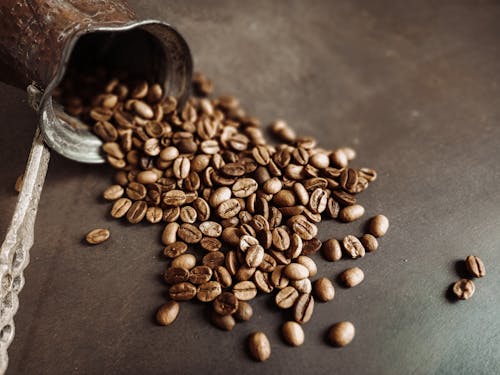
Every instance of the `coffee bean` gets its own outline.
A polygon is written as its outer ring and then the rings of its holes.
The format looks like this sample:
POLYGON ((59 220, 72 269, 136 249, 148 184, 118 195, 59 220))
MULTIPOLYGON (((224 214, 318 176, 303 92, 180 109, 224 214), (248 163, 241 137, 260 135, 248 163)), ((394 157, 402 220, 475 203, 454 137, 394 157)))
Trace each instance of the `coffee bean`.
POLYGON ((353 204, 355 205, 348 206, 341 209, 338 216, 340 221, 347 222, 352 222, 362 217, 365 211, 364 207, 358 204, 353 204))
POLYGON ((162 233, 162 243, 165 245, 169 245, 175 243, 177 240, 177 233, 179 229, 179 224, 175 222, 171 222, 166 225, 162 233))
POLYGON ((123 159, 125 156, 118 143, 114 142, 107 142, 103 144, 102 148, 103 150, 107 155, 116 159, 123 159))
POLYGON ((345 168, 342 172, 340 176, 340 184, 342 188, 349 192, 353 193, 354 191, 353 190, 356 185, 358 181, 358 176, 357 172, 353 169, 349 168, 345 168))
POLYGON ((289 322, 284 323, 281 330, 283 338, 287 344, 295 347, 300 346, 304 343, 305 337, 304 332, 300 324, 296 322, 292 321, 287 321, 289 322))
POLYGON ((234 314, 235 318, 241 321, 246 321, 250 320, 253 315, 253 310, 251 306, 248 302, 242 301, 238 301, 238 306, 237 310, 234 314))
POLYGON ((245 252, 252 246, 259 245, 259 241, 254 237, 249 235, 244 235, 239 238, 239 248, 244 252, 245 252))
POLYGON ((161 208, 157 207, 148 207, 147 211, 145 216, 147 221, 151 223, 157 223, 161 221, 163 217, 163 211, 161 208))
POLYGON ((248 267, 247 265, 243 265, 238 268, 238 269, 235 276, 236 280, 241 281, 246 281, 251 279, 254 274, 256 270, 256 268, 252 267, 248 267))
POLYGON ((146 196, 147 190, 145 186, 143 184, 135 182, 130 182, 126 189, 126 194, 130 199, 135 200, 141 200, 145 198, 146 196))
POLYGON ((382 215, 377 215, 370 220, 369 226, 369 230, 372 235, 376 237, 381 237, 385 235, 389 227, 389 222, 386 216, 382 215))
POLYGON ((377 174, 376 170, 368 168, 361 168, 358 172, 358 176, 365 179, 369 182, 371 182, 375 181, 377 177, 377 174))
POLYGON ((257 289, 255 285, 252 281, 241 281, 239 282, 233 286, 233 292, 236 297, 240 300, 247 301, 252 299, 256 296, 257 292, 257 289))
POLYGON ((222 292, 221 285, 216 281, 210 281, 200 285, 197 292, 197 299, 203 302, 208 302, 212 301, 219 296, 222 292))
POLYGON ((265 182, 263 186, 264 191, 269 194, 277 194, 282 188, 282 183, 278 178, 274 177, 265 182))
POLYGON ((347 235, 349 236, 344 237, 343 242, 342 242, 345 250, 352 258, 356 258, 363 257, 365 254, 365 249, 361 243, 356 237, 352 235, 347 235))
POLYGON ((127 212, 127 213, 126 217, 129 222, 134 224, 138 223, 144 219, 147 209, 147 203, 143 201, 139 200, 141 201, 135 201, 131 206, 127 212))
POLYGON ((335 166, 339 168, 343 168, 347 166, 348 164, 348 159, 346 155, 342 149, 337 149, 339 150, 336 150, 330 154, 330 162, 335 166))
POLYGON ((478 257, 473 255, 468 255, 465 261, 466 267, 471 276, 479 278, 485 276, 486 272, 484 264, 482 260, 478 257))
POLYGON ((183 191, 179 190, 172 190, 163 194, 162 200, 165 205, 170 206, 179 206, 183 205, 186 201, 186 195, 183 191))
POLYGON ((288 233, 284 228, 280 227, 276 228, 272 231, 272 240, 273 244, 278 250, 283 251, 287 250, 290 246, 290 237, 288 233))
POLYGON ((335 239, 329 239, 323 243, 322 250, 323 257, 327 260, 332 262, 340 260, 342 257, 342 253, 340 243, 335 239))
POLYGON ((264 293, 271 293, 274 288, 269 277, 269 274, 261 271, 257 269, 253 275, 253 280, 258 290, 264 293))
POLYGON ((459 279, 453 286, 453 292, 458 299, 466 300, 470 298, 474 294, 475 290, 475 286, 472 280, 464 279, 459 279))
POLYGON ((178 284, 183 282, 188 281, 190 273, 189 269, 181 268, 169 267, 164 274, 164 279, 167 283, 171 285, 178 284))
POLYGON ((271 353, 271 347, 268 339, 266 335, 262 332, 253 332, 249 337, 248 341, 249 349, 250 353, 254 359, 260 362, 266 361, 270 357, 271 353))
POLYGON ((328 279, 323 277, 315 281, 313 287, 316 298, 323 302, 325 302, 330 301, 334 299, 335 293, 334 287, 330 280, 328 279))
POLYGON ((231 331, 234 327, 236 324, 235 320, 232 315, 221 315, 213 311, 211 314, 211 322, 217 327, 223 330, 227 331, 231 331))
POLYGON ((241 178, 236 181, 232 187, 232 192, 236 198, 244 198, 249 196, 255 192, 257 190, 258 186, 257 181, 251 178, 241 178))
POLYGON ((187 223, 183 223, 179 228, 177 234, 181 240, 182 239, 185 243, 192 244, 200 242, 202 238, 202 234, 201 232, 195 225, 187 223))
POLYGON ((294 193, 289 190, 282 189, 278 193, 274 195, 273 199, 273 203, 279 207, 290 207, 295 205, 296 203, 296 199, 294 193))
POLYGON ((178 316, 180 308, 179 304, 175 301, 169 301, 162 305, 158 310, 156 314, 156 319, 159 325, 166 326, 172 324, 178 316))
POLYGON ((366 251, 371 252, 376 251, 378 248, 378 241, 373 235, 369 234, 364 234, 361 238, 360 240, 366 251))
POLYGON ((163 252, 166 257, 171 258, 175 258, 183 254, 188 250, 188 246, 184 242, 178 241, 170 244, 165 247, 163 252))
POLYGON ((103 198, 111 201, 116 200, 122 197, 123 196, 124 190, 122 186, 118 185, 110 185, 103 193, 103 198))
POLYGON ((258 245, 251 245, 247 250, 245 256, 245 262, 248 267, 252 267, 254 268, 259 267, 263 260, 264 254, 264 249, 262 246, 258 245))
POLYGON ((245 168, 242 164, 238 163, 229 163, 224 165, 221 169, 222 172, 228 176, 233 177, 238 177, 242 176, 246 173, 245 168))
POLYGON ((326 210, 328 199, 328 195, 326 191, 326 190, 319 188, 313 191, 310 197, 309 206, 309 207, 313 213, 321 213, 326 210))
POLYGON ((189 300, 195 297, 197 292, 197 288, 192 284, 188 282, 182 282, 177 284, 172 285, 169 289, 169 295, 173 300, 178 301, 184 301, 189 300))
POLYGON ((110 235, 110 231, 107 229, 102 229, 98 228, 100 229, 95 229, 89 232, 86 236, 86 241, 88 244, 95 245, 102 243, 109 239, 110 235))
POLYGON ((222 227, 219 223, 212 221, 204 221, 206 222, 202 222, 199 226, 200 231, 205 235, 211 237, 219 237, 222 233, 222 227))
POLYGON ((333 191, 332 193, 336 201, 346 206, 352 205, 356 204, 356 198, 352 195, 346 192, 342 191, 333 191))
POLYGON ((190 282, 196 285, 207 283, 211 278, 213 273, 211 268, 207 266, 195 266, 195 267, 191 269, 189 279, 190 282))
POLYGON ((327 206, 326 210, 329 216, 333 219, 337 218, 339 214, 340 208, 339 204, 331 197, 329 198, 328 199, 327 206))
POLYGON ((345 285, 345 286, 349 287, 353 287, 361 283, 364 279, 364 272, 358 267, 353 267, 347 269, 341 273, 340 278, 345 285))
POLYGON ((110 122, 106 121, 98 121, 94 126, 93 130, 94 132, 102 141, 107 142, 111 142, 115 141, 118 137, 118 133, 116 129, 110 122))
POLYGON ((303 279, 309 277, 309 272, 308 268, 301 264, 297 263, 291 263, 285 267, 284 272, 285 276, 290 280, 298 280, 303 279))
POLYGON ((294 320, 301 324, 307 323, 311 319, 314 309, 314 298, 309 294, 302 294, 298 298, 294 307, 294 320))
POLYGON ((171 146, 164 148, 159 155, 160 159, 167 161, 172 161, 176 159, 179 155, 179 152, 177 148, 173 146, 171 146))
POLYGON ((331 326, 328 332, 328 337, 330 342, 333 346, 342 347, 348 345, 353 339, 355 335, 355 327, 351 322, 347 321, 343 321, 335 324, 331 326))
POLYGON ((271 255, 266 253, 264 256, 262 261, 259 267, 258 267, 261 271, 266 272, 273 272, 277 265, 276 261, 271 255))
POLYGON ((190 254, 181 254, 172 260, 171 265, 171 267, 178 268, 184 268, 190 270, 195 267, 196 263, 196 259, 194 255, 190 254))
POLYGON ((184 179, 188 177, 190 170, 190 162, 188 158, 184 157, 179 157, 174 161, 173 166, 173 170, 174 176, 178 179, 184 179))
POLYGON ((321 248, 322 244, 320 240, 316 238, 314 238, 310 240, 304 240, 303 243, 302 255, 309 255, 318 252, 321 248))
POLYGON ((221 219, 227 219, 235 216, 239 213, 241 209, 241 205, 237 199, 229 199, 229 200, 222 202, 217 208, 217 213, 221 219))
POLYGON ((222 252, 218 251, 214 251, 207 254, 202 258, 202 264, 208 266, 213 269, 224 264, 225 260, 225 256, 222 252))
POLYGON ((307 293, 305 294, 310 294, 312 291, 312 284, 310 280, 311 279, 305 278, 306 279, 296 280, 291 280, 290 285, 294 287, 299 293, 300 294, 307 293))
POLYGON ((193 207, 189 206, 185 206, 180 209, 180 213, 179 216, 181 220, 185 223, 193 224, 196 221, 197 217, 197 213, 195 209, 193 207))
POLYGON ((217 297, 214 301, 213 305, 214 307, 214 311, 221 315, 229 315, 235 313, 238 309, 239 302, 235 295, 229 292, 224 292, 217 297))
POLYGON ((308 277, 314 277, 317 273, 317 267, 315 263, 310 257, 304 255, 300 255, 302 256, 297 257, 296 262, 306 267, 309 273, 308 277))
POLYGON ((222 266, 218 266, 214 268, 213 273, 214 279, 220 283, 222 288, 227 288, 231 286, 232 284, 232 279, 231 275, 227 269, 222 266))
POLYGON ((282 289, 276 295, 275 300, 276 304, 279 308, 286 309, 291 308, 296 302, 299 297, 299 293, 294 287, 290 286, 287 286, 282 289))
POLYGON ((271 126, 271 131, 275 137, 276 136, 279 139, 284 142, 291 143, 295 142, 296 138, 296 135, 292 128, 290 128, 286 122, 282 120, 276 120, 271 126))
POLYGON ((303 240, 310 240, 317 236, 318 228, 313 224, 308 221, 303 215, 298 215, 291 218, 292 222, 292 227, 293 231, 299 235, 303 240))

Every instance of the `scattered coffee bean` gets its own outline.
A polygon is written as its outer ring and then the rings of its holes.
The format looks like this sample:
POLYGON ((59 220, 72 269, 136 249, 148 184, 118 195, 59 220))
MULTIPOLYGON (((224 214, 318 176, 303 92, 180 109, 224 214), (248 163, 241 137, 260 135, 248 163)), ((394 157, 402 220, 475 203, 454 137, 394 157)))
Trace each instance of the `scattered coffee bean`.
POLYGON ((339 261, 342 257, 342 252, 340 244, 337 239, 328 239, 330 240, 325 241, 322 246, 322 251, 323 257, 327 260, 332 262, 337 261, 339 261))
POLYGON ((236 324, 235 320, 232 315, 221 315, 213 311, 211 314, 211 320, 214 325, 219 328, 226 331, 231 331, 234 327, 236 324))
POLYGON ((178 301, 184 301, 192 299, 196 296, 197 292, 197 288, 192 284, 188 282, 180 282, 180 283, 172 285, 169 290, 169 294, 172 299, 178 301))
POLYGON ((486 272, 484 264, 482 260, 478 257, 473 255, 468 255, 465 261, 466 267, 471 276, 478 278, 486 276, 486 272))
POLYGON ((292 346, 299 346, 303 344, 305 339, 304 332, 300 324, 294 321, 289 321, 284 323, 282 327, 282 336, 286 343, 292 346))
POLYGON ((241 321, 246 321, 250 320, 253 315, 253 310, 251 306, 248 302, 244 301, 239 301, 237 310, 234 314, 235 318, 241 321))
POLYGON ((344 284, 348 287, 353 287, 359 284, 363 281, 364 277, 364 272, 358 267, 353 267, 345 270, 340 276, 341 279, 344 284))
POLYGON ((249 337, 248 342, 250 353, 254 359, 261 362, 266 360, 270 358, 271 352, 271 347, 268 339, 266 335, 262 332, 254 332, 249 337))
POLYGON ((257 294, 257 289, 255 285, 252 281, 243 281, 239 282, 233 286, 233 292, 234 294, 239 300, 246 301, 253 299, 257 294))
POLYGON ((103 198, 107 200, 113 201, 118 199, 122 197, 124 193, 124 190, 122 186, 118 185, 110 185, 103 193, 103 198))
POLYGON ((238 300, 234 294, 229 292, 224 292, 215 299, 213 304, 215 312, 221 315, 227 315, 235 313, 238 309, 239 304, 238 300))
POLYGON ((309 294, 303 294, 299 296, 294 307, 294 317, 295 321, 301 324, 307 323, 311 318, 313 313, 314 307, 314 298, 309 294))
POLYGON ((110 235, 110 231, 108 229, 104 229, 98 228, 100 229, 95 229, 89 232, 86 236, 86 241, 88 244, 95 245, 102 243, 109 239, 110 235))
POLYGON ((339 219, 344 222, 351 222, 356 220, 363 216, 363 215, 365 211, 364 207, 358 204, 353 204, 355 205, 348 206, 340 210, 339 215, 339 219))
POLYGON ((349 255, 353 258, 357 258, 362 257, 365 255, 365 249, 361 243, 356 237, 352 235, 347 235, 343 240, 343 244, 344 248, 349 255))
POLYGON ((165 326, 173 323, 177 317, 179 312, 180 308, 179 304, 175 301, 170 301, 160 306, 157 312, 156 317, 158 324, 165 326))
POLYGON ((285 276, 290 280, 297 280, 304 279, 309 277, 309 269, 303 265, 298 263, 291 263, 285 267, 284 272, 285 276))
POLYGON ((474 294, 475 290, 475 286, 472 280, 466 279, 459 279, 453 286, 453 292, 458 299, 466 300, 470 298, 474 294))
POLYGON ((361 237, 360 241, 366 251, 371 252, 376 251, 378 248, 378 241, 373 235, 369 234, 365 234, 361 237))
POLYGON ((275 299, 276 304, 279 308, 286 309, 290 308, 294 305, 297 300, 299 296, 299 292, 293 287, 291 286, 287 286, 280 290, 276 296, 275 299))
POLYGON ((389 227, 389 221, 386 216, 382 215, 377 215, 370 220, 369 226, 369 230, 372 235, 376 237, 381 237, 385 235, 389 227))
POLYGON ((329 279, 323 277, 315 281, 313 287, 315 295, 320 301, 325 302, 332 300, 334 298, 335 294, 334 286, 333 285, 329 279))
POLYGON ((331 326, 328 333, 328 337, 330 342, 333 346, 342 347, 348 345, 353 339, 355 335, 355 327, 351 322, 347 321, 343 321, 335 324, 331 326))

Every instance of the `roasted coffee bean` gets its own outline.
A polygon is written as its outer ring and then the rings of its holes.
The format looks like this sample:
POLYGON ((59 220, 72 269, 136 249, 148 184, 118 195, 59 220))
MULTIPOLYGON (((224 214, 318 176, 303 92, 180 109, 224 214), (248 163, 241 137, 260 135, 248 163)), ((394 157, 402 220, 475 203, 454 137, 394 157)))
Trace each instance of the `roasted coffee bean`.
POLYGON ((361 243, 356 237, 352 235, 348 235, 343 239, 342 243, 346 252, 353 258, 357 258, 362 257, 365 255, 365 249, 361 243))
POLYGON ((190 254, 181 254, 172 260, 171 265, 171 267, 178 268, 184 268, 190 270, 196 266, 196 259, 194 255, 190 254))
POLYGON ((353 204, 355 205, 348 206, 341 209, 338 216, 340 221, 347 222, 351 222, 356 220, 363 216, 363 215, 365 211, 364 207, 358 204, 353 204))
POLYGON ((271 347, 268 339, 266 335, 262 332, 254 332, 249 336, 248 340, 249 350, 252 357, 256 360, 260 362, 266 361, 270 357, 271 353, 271 347))
POLYGON ((277 264, 282 265, 287 265, 291 263, 291 259, 287 256, 286 252, 284 252, 277 250, 270 250, 269 253, 275 259, 277 264))
POLYGON ((135 201, 131 206, 127 212, 127 219, 129 222, 134 224, 139 222, 142 221, 146 214, 147 208, 147 203, 143 201, 135 201))
POLYGON ((208 266, 213 269, 224 264, 225 259, 225 255, 221 252, 219 251, 215 251, 213 252, 207 253, 202 259, 202 264, 208 266))
POLYGON ((324 169, 328 167, 330 163, 329 157, 327 153, 321 152, 317 152, 310 157, 310 164, 316 168, 320 169, 324 169))
POLYGON ((252 155, 256 162, 261 165, 265 166, 265 165, 269 164, 270 159, 270 155, 268 150, 267 147, 263 146, 257 146, 252 149, 252 155))
POLYGON ((299 293, 300 294, 307 293, 305 294, 310 294, 312 291, 312 284, 309 278, 305 278, 305 279, 298 280, 294 280, 290 282, 290 285, 294 287, 299 293))
POLYGON ((317 299, 323 302, 326 302, 334 299, 335 293, 334 287, 332 283, 329 279, 323 277, 315 281, 313 286, 314 292, 315 295, 317 299))
POLYGON ((174 222, 179 218, 180 214, 180 210, 179 206, 174 206, 176 207, 171 206, 173 207, 166 207, 163 211, 163 221, 170 223, 174 222))
POLYGON ((184 179, 188 177, 190 170, 190 162, 188 158, 184 157, 180 157, 176 159, 175 160, 173 164, 173 172, 175 177, 179 179, 184 179))
POLYGON ((115 141, 118 137, 118 133, 116 129, 110 122, 106 121, 98 121, 94 126, 93 130, 94 132, 102 141, 107 142, 111 142, 115 141))
POLYGON ((259 242, 265 249, 269 249, 272 245, 272 232, 269 230, 261 230, 256 233, 257 238, 259 242))
POLYGON ((282 289, 276 294, 275 301, 276 305, 280 308, 285 309, 291 308, 296 302, 299 297, 299 293, 294 287, 290 286, 287 286, 282 289))
POLYGON ((180 306, 176 301, 169 301, 162 305, 158 310, 156 314, 156 320, 160 325, 165 326, 172 324, 175 320, 179 314, 180 306))
POLYGON ((204 221, 206 222, 202 222, 199 226, 200 231, 206 236, 213 237, 219 237, 222 233, 222 227, 219 223, 212 221, 204 221))
POLYGON ((184 301, 189 300, 195 297, 197 293, 197 288, 192 284, 188 282, 182 282, 177 284, 172 285, 169 289, 169 295, 173 300, 178 301, 184 301))
POLYGON ((353 339, 355 335, 355 327, 351 322, 347 321, 343 321, 335 324, 331 326, 329 330, 328 335, 329 340, 332 345, 338 347, 342 347, 348 345, 353 339))
POLYGON ((216 268, 215 266, 213 273, 214 279, 220 283, 222 288, 227 288, 231 286, 232 284, 232 279, 231 275, 227 269, 225 267, 221 266, 217 266, 216 268))
POLYGON ((294 307, 294 320, 301 324, 307 323, 311 318, 313 313, 314 307, 314 299, 311 294, 302 294, 298 298, 294 307))
POLYGON ((274 177, 264 183, 263 188, 264 191, 268 194, 275 194, 279 192, 282 188, 282 182, 276 177, 274 177))
POLYGON ((197 213, 195 209, 193 207, 189 206, 185 206, 180 209, 180 213, 179 216, 181 220, 185 223, 193 224, 196 221, 197 217, 197 213))
POLYGON ((87 243, 92 245, 96 245, 104 242, 109 239, 110 235, 110 231, 108 229, 104 229, 98 228, 100 229, 95 229, 91 231, 87 234, 85 238, 87 243))
POLYGON ((102 148, 103 150, 107 155, 117 159, 123 159, 125 156, 118 143, 114 142, 107 142, 103 144, 102 148))
POLYGON ((177 234, 181 240, 182 239, 185 243, 192 244, 200 242, 202 238, 202 234, 201 232, 195 225, 187 223, 183 223, 179 228, 177 234))
POLYGON ((236 163, 229 163, 224 165, 221 169, 222 172, 228 176, 233 177, 238 177, 242 176, 246 173, 245 168, 242 164, 236 163))
POLYGON ((318 228, 313 224, 308 221, 305 217, 301 215, 293 216, 292 227, 293 231, 299 235, 303 240, 310 240, 317 236, 318 228))
POLYGON ((223 330, 228 331, 232 330, 236 324, 235 320, 232 315, 221 315, 213 311, 211 314, 211 322, 217 327, 223 330))
POLYGON ((475 286, 472 280, 466 279, 461 279, 454 283, 453 288, 452 287, 453 292, 458 299, 466 300, 470 298, 474 294, 475 290, 475 286))
POLYGON ((164 279, 167 283, 171 285, 178 284, 189 280, 190 271, 187 269, 183 268, 179 268, 169 267, 164 274, 164 279))
POLYGON ((345 270, 340 276, 340 278, 344 284, 348 287, 353 287, 361 283, 364 279, 364 272, 358 267, 353 267, 345 270))
POLYGON ((310 240, 304 240, 303 242, 302 255, 309 255, 318 252, 321 248, 322 244, 320 240, 316 238, 314 238, 310 240))
POLYGON ((175 258, 183 254, 188 250, 188 246, 184 242, 178 241, 168 245, 165 247, 163 252, 166 257, 171 258, 175 258))
POLYGON ((197 212, 197 216, 198 220, 203 222, 204 221, 208 220, 210 216, 210 207, 206 201, 202 198, 196 198, 193 203, 193 206, 197 212))
POLYGON ((241 209, 241 205, 237 199, 229 199, 229 200, 222 202, 217 208, 217 213, 221 219, 227 219, 235 216, 239 213, 241 209))
POLYGON ((296 138, 296 135, 292 128, 288 126, 288 125, 285 121, 281 120, 276 120, 271 126, 271 131, 275 137, 276 136, 279 139, 284 142, 291 143, 295 142, 296 138))
POLYGON ((229 251, 225 257, 225 266, 229 273, 233 276, 235 276, 238 270, 239 266, 236 253, 235 251, 229 251))
POLYGON ((257 181, 251 178, 241 178, 236 181, 232 187, 232 192, 236 198, 244 198, 249 196, 257 191, 258 186, 257 181))
POLYGON ((259 267, 263 260, 264 254, 264 249, 262 246, 258 245, 251 245, 247 250, 245 256, 245 262, 248 267, 252 267, 254 268, 259 267))
POLYGON ((368 182, 372 182, 376 180, 377 176, 377 172, 373 169, 367 168, 361 168, 358 172, 358 176, 363 178, 367 180, 368 182))
POLYGON ((162 233, 162 243, 165 245, 169 245, 175 243, 177 240, 177 235, 179 228, 179 224, 175 222, 171 222, 166 225, 162 233))
POLYGON ((284 228, 280 227, 276 228, 272 231, 272 240, 274 247, 281 251, 283 251, 287 250, 290 246, 290 237, 288 233, 284 228))
POLYGON ((290 280, 298 280, 303 279, 309 277, 309 272, 308 268, 301 264, 297 263, 291 263, 285 267, 284 272, 285 276, 290 280))
POLYGON ((235 295, 229 292, 224 292, 215 299, 213 304, 215 312, 221 315, 229 315, 235 313, 238 309, 239 302, 235 295))
POLYGON ((361 237, 360 241, 364 247, 366 251, 371 252, 376 251, 378 248, 378 241, 373 235, 369 234, 365 234, 361 237))
POLYGON ((253 275, 253 280, 258 289, 259 290, 264 293, 271 293, 273 289, 273 286, 270 279, 269 278, 269 274, 261 271, 257 269, 253 275))
POLYGON ((286 254, 288 258, 293 259, 294 259, 301 255, 303 250, 303 241, 298 234, 294 233, 290 236, 290 246, 286 254))
POLYGON ((482 260, 478 257, 473 255, 468 255, 465 261, 466 267, 471 276, 478 278, 486 276, 486 272, 484 264, 482 260))
POLYGON ((315 263, 310 257, 304 255, 300 255, 296 260, 297 263, 302 265, 306 267, 307 268, 309 272, 309 276, 307 277, 314 277, 317 273, 317 267, 315 263))
POLYGON ((275 269, 271 274, 271 282, 272 284, 275 288, 282 289, 289 285, 289 281, 285 276, 283 271, 285 267, 284 265, 280 265, 275 268, 275 269))
POLYGON ((259 267, 260 270, 266 272, 273 272, 277 265, 276 260, 271 256, 272 255, 265 253, 262 261, 259 267))
POLYGON ((328 199, 328 195, 326 191, 326 190, 319 188, 313 191, 310 197, 309 206, 310 210, 314 213, 321 213, 326 210, 328 199))
POLYGON ((201 246, 204 250, 212 252, 220 250, 222 246, 222 244, 218 239, 210 237, 205 237, 201 239, 200 244, 201 246))
POLYGON ((348 159, 346 155, 342 149, 338 149, 336 150, 330 154, 330 161, 335 167, 342 168, 346 167, 348 164, 348 159))
POLYGON ((197 299, 203 302, 208 302, 212 301, 219 296, 222 292, 221 285, 216 281, 210 281, 200 285, 197 292, 197 299))
POLYGON ((333 219, 337 218, 339 214, 340 208, 339 204, 331 197, 329 198, 328 199, 327 206, 326 210, 329 216, 333 219))
POLYGON ((247 301, 252 299, 256 296, 257 292, 257 289, 255 285, 252 281, 242 281, 240 282, 239 282, 233 286, 233 292, 236 297, 240 300, 247 301))
POLYGON ((253 315, 253 310, 251 306, 248 302, 244 301, 238 301, 238 306, 237 311, 234 313, 234 317, 240 321, 246 321, 250 320, 253 315))
POLYGON ((343 191, 337 191, 337 190, 332 192, 333 196, 334 196, 335 200, 344 205, 347 206, 356 204, 356 198, 352 195, 343 191))
POLYGON ((161 221, 163 217, 163 211, 161 208, 157 207, 148 207, 147 211, 146 212, 146 220, 151 223, 157 223, 161 221))
POLYGON ((273 203, 277 205, 279 207, 290 207, 295 205, 296 203, 296 199, 294 193, 289 190, 282 189, 278 193, 274 195, 273 199, 273 203))
POLYGON ((345 168, 342 172, 340 176, 340 184, 346 191, 350 192, 354 192, 353 189, 356 185, 358 180, 358 176, 357 172, 353 169, 349 168, 345 168))
POLYGON ((141 200, 145 198, 146 196, 147 190, 145 186, 143 184, 135 182, 130 182, 126 189, 126 194, 130 199, 135 200, 141 200))
POLYGON ((246 252, 250 247, 255 245, 259 245, 259 241, 254 237, 249 235, 244 235, 239 238, 239 248, 244 252, 246 252))
POLYGON ((369 230, 372 235, 376 237, 381 237, 385 235, 389 227, 389 221, 387 217, 383 215, 377 215, 371 219, 369 225, 369 230))
POLYGON ((122 186, 118 185, 110 185, 103 193, 103 198, 111 201, 116 200, 122 197, 123 196, 124 190, 122 186))
POLYGON ((158 178, 158 176, 154 171, 150 170, 146 171, 143 171, 138 173, 136 178, 137 182, 144 184, 152 184, 156 182, 158 178))
POLYGON ((254 274, 256 270, 256 268, 252 267, 248 267, 247 265, 243 265, 241 266, 240 266, 236 273, 235 277, 237 281, 246 281, 251 279, 254 274))
POLYGON ((269 217, 269 229, 273 229, 281 225, 282 221, 283 215, 280 210, 276 207, 271 207, 269 217))
POLYGON ((338 240, 334 239, 330 239, 326 241, 325 241, 322 246, 322 251, 323 257, 327 260, 332 262, 340 260, 342 257, 342 252, 340 244, 338 240))
POLYGON ((213 273, 211 268, 207 266, 195 266, 195 267, 191 269, 189 279, 190 282, 196 285, 207 283, 211 278, 213 273))
POLYGON ((162 199, 164 204, 168 206, 179 206, 183 205, 186 201, 186 195, 183 191, 179 190, 172 190, 165 193, 164 192, 162 199))
POLYGON ((295 347, 300 346, 304 343, 305 337, 304 332, 300 324, 294 321, 288 321, 282 325, 281 331, 283 338, 287 344, 295 347))

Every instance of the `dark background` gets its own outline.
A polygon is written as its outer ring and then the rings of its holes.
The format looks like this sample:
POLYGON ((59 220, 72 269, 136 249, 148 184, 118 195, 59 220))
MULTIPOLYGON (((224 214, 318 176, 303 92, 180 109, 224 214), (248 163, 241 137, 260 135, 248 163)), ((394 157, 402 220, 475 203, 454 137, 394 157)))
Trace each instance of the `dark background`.
MULTIPOLYGON (((154 311, 163 302, 166 288, 158 279, 165 265, 158 240, 161 226, 131 226, 112 220, 99 195, 110 182, 110 167, 81 165, 53 154, 38 215, 35 241, 16 320, 16 337, 10 349, 10 374, 158 374, 162 373, 253 374, 500 374, 500 301, 498 296, 500 232, 500 3, 496 1, 138 1, 130 1, 141 16, 167 20, 179 28, 191 46, 197 68, 215 79, 218 94, 236 94, 248 110, 266 122, 283 117, 300 133, 319 137, 321 147, 355 146, 359 155, 352 165, 373 167, 379 171, 379 179, 360 198, 369 216, 382 212, 391 219, 391 227, 378 252, 359 260, 328 263, 315 256, 321 275, 333 278, 345 268, 355 264, 365 269, 365 282, 350 291, 337 287, 334 301, 316 306, 313 320, 305 326, 306 342, 300 349, 289 348, 280 340, 279 327, 283 317, 265 297, 253 302, 255 317, 228 333, 213 328, 205 318, 203 305, 185 303, 175 324, 164 329, 153 324, 154 311), (489 275, 477 281, 475 295, 467 302, 451 302, 445 292, 457 278, 457 261, 472 253, 483 258, 489 275), (354 342, 344 349, 334 349, 325 344, 324 335, 330 324, 342 320, 352 320, 358 330, 354 342), (265 363, 256 363, 247 357, 244 338, 255 329, 264 330, 272 343, 272 357, 265 363), (87 230, 102 226, 111 228, 112 238, 102 246, 88 247, 80 242, 87 230)), ((23 92, 0 84, 0 211, 0 234, 4 235, 17 199, 12 186, 22 172, 37 119, 29 109, 23 92)), ((361 233, 362 223, 350 225, 324 221, 320 229, 320 239, 361 233)))

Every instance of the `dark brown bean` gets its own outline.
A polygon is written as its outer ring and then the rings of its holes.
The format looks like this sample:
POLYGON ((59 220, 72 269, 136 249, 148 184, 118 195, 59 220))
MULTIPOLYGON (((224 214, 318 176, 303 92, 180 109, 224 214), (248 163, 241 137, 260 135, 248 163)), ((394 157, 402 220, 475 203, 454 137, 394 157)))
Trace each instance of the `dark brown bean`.
POLYGON ((301 324, 307 323, 311 318, 313 313, 314 307, 314 298, 309 294, 303 294, 299 296, 294 307, 294 320, 301 324))
POLYGON ((169 290, 169 294, 172 299, 178 301, 184 301, 189 300, 195 297, 197 292, 197 288, 192 284, 188 282, 182 282, 177 284, 172 285, 169 290))
POLYGON ((164 275, 164 279, 167 283, 171 285, 178 284, 183 282, 188 281, 190 273, 189 269, 181 268, 170 267, 165 271, 164 275))
POLYGON ((328 337, 330 342, 333 346, 342 347, 348 345, 353 339, 355 335, 355 327, 351 322, 345 321, 341 322, 335 324, 331 326, 328 333, 328 337))
POLYGON ((224 292, 218 296, 214 301, 213 305, 214 307, 214 311, 221 315, 229 315, 235 313, 238 309, 239 301, 233 293, 228 292, 224 292))
POLYGON ((131 206, 127 212, 127 213, 126 217, 129 222, 134 224, 138 223, 143 220, 146 214, 147 208, 147 203, 144 201, 135 201, 131 206))
POLYGON ((169 301, 162 305, 158 310, 156 314, 156 319, 158 323, 163 326, 169 325, 173 323, 177 317, 180 309, 180 305, 175 301, 169 301))
POLYGON ((482 260, 478 257, 473 255, 468 255, 465 261, 466 267, 471 276, 478 278, 486 276, 486 272, 484 264, 482 260))

